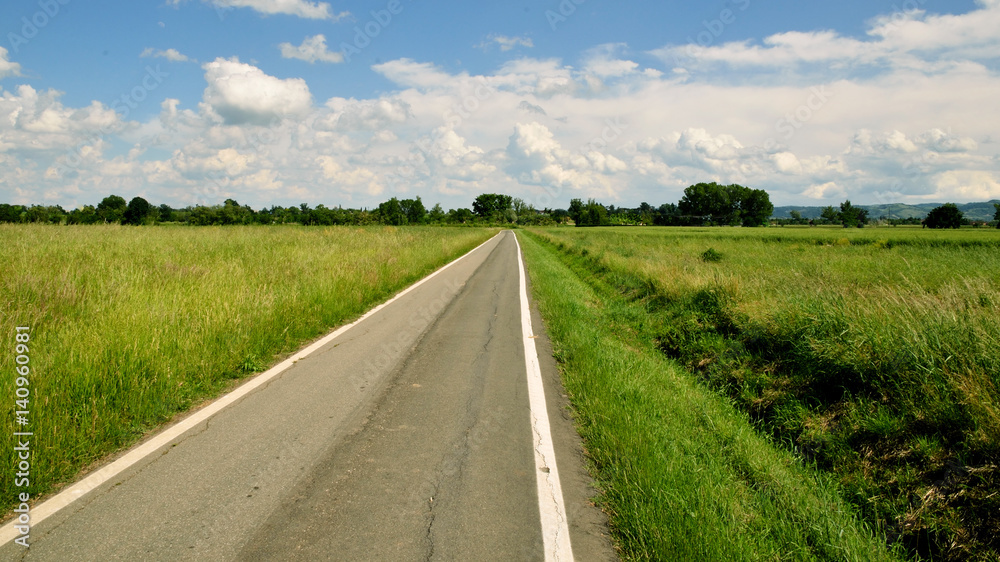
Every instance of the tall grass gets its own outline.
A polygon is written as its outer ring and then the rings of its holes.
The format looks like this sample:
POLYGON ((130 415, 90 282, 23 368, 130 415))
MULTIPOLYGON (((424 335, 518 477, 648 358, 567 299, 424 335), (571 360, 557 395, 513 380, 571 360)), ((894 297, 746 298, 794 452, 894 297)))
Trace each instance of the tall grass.
POLYGON ((578 254, 568 257, 530 235, 521 237, 532 285, 563 370, 563 381, 574 405, 575 415, 602 492, 600 502, 609 515, 618 547, 626 560, 891 560, 889 550, 855 517, 851 508, 838 495, 836 485, 801 464, 754 431, 749 418, 726 401, 698 384, 677 364, 659 353, 655 340, 644 326, 646 310, 643 304, 624 297, 591 273, 592 264, 578 254))
POLYGON ((1000 554, 1000 470, 1000 314, 1000 233, 993 231, 930 232, 917 230, 770 229, 764 230, 722 229, 549 229, 538 233, 569 257, 585 255, 590 271, 615 291, 645 306, 642 328, 652 333, 664 354, 678 360, 703 381, 734 401, 761 429, 837 479, 853 503, 893 541, 905 545, 913 555, 945 560, 992 559, 1000 554), (710 248, 718 259, 702 259, 710 248))
MULTIPOLYGON (((115 226, 58 227, 0 225, 0 333, 7 343, 0 346, 0 395, 13 403, 14 326, 30 327, 32 449, 30 491, 33 497, 73 478, 83 467, 132 442, 162 422, 227 388, 234 380, 268 367, 279 357, 356 316, 494 234, 496 230, 428 228, 182 227, 139 228, 115 226)), ((13 478, 0 478, 0 500, 6 508, 15 500, 13 478)), ((14 428, 13 408, 0 409, 1 427, 14 428)), ((0 458, 13 460, 13 442, 0 438, 0 458)))

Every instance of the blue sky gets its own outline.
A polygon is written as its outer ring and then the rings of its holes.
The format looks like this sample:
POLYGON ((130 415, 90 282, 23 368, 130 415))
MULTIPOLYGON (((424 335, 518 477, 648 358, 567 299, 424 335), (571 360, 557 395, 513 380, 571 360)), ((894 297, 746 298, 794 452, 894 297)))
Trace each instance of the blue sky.
POLYGON ((827 205, 849 198, 856 203, 967 201, 1000 198, 1000 151, 996 145, 1000 0, 789 1, 735 0, 702 3, 577 0, 500 3, 379 1, 338 3, 303 0, 159 0, 148 2, 38 0, 0 5, 0 201, 16 203, 95 204, 110 193, 178 206, 221 203, 227 197, 257 207, 302 203, 370 207, 391 197, 414 197, 449 208, 469 206, 479 192, 504 192, 541 207, 565 207, 574 196, 622 206, 678 201, 685 186, 701 181, 737 183, 767 190, 776 204, 827 205))

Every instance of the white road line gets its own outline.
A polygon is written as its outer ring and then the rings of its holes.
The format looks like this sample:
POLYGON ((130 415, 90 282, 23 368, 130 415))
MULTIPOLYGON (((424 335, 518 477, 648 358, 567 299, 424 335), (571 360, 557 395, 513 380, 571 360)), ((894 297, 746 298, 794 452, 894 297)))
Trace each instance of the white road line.
MULTIPOLYGON (((388 301, 370 310, 353 323, 343 326, 275 366, 257 376, 188 417, 165 429, 159 434, 130 451, 115 461, 105 466, 46 501, 30 509, 30 523, 32 527, 51 516, 172 441, 278 376, 295 363, 321 348, 366 319, 415 289, 495 239, 501 232, 466 254, 440 268, 396 295, 388 301)), ((16 519, 0 528, 0 545, 4 545, 22 535, 14 528, 16 519)))
POLYGON ((534 452, 536 468, 536 478, 545 557, 545 561, 573 561, 573 556, 565 508, 551 433, 538 357, 531 322, 526 285, 526 276, 520 246, 515 234, 515 241, 518 251, 519 276, 522 327, 530 406, 535 444, 534 452))

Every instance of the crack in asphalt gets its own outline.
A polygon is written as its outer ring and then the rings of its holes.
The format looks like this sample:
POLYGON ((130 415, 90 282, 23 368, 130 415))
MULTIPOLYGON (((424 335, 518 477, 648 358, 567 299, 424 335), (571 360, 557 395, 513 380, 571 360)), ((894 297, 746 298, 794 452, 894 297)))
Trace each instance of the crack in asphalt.
MULTIPOLYGON (((477 376, 472 384, 478 391, 470 392, 464 408, 465 429, 453 447, 455 452, 443 461, 437 472, 438 476, 433 485, 433 489, 427 504, 428 521, 425 539, 428 546, 425 560, 431 560, 435 551, 434 524, 436 519, 435 508, 435 499, 446 481, 454 482, 460 487, 468 459, 473 451, 479 444, 479 434, 487 432, 489 427, 477 432, 481 398, 483 393, 484 376, 477 376)), ((492 286, 492 313, 487 320, 486 339, 476 357, 472 362, 470 370, 475 374, 483 371, 482 361, 489 358, 489 349, 495 335, 500 299, 498 284, 492 286)))

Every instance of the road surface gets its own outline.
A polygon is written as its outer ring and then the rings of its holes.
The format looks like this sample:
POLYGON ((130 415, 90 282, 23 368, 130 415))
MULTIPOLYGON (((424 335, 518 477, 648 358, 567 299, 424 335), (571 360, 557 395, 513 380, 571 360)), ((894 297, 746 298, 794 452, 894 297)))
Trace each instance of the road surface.
POLYGON ((29 550, 10 542, 0 546, 0 560, 473 560, 614 559, 603 514, 589 502, 592 490, 540 319, 533 311, 534 338, 522 334, 521 271, 514 233, 504 232, 402 296, 327 341, 207 419, 163 443, 130 466, 31 527, 29 550), (540 415, 532 411, 525 341, 530 340, 537 348, 555 463, 541 449, 540 415), (560 481, 561 499, 543 485, 560 481), (569 539, 555 537, 562 520, 569 539))

